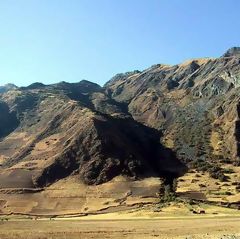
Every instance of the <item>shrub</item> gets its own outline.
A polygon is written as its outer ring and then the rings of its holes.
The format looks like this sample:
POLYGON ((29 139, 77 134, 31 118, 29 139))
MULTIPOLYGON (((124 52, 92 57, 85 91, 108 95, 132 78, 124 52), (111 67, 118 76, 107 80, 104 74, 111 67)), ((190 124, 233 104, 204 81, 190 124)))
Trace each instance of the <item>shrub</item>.
POLYGON ((223 169, 223 173, 227 174, 231 174, 235 172, 234 171, 233 169, 223 169))
POLYGON ((173 184, 165 184, 163 188, 162 196, 160 202, 162 203, 175 201, 176 199, 177 182, 177 179, 174 179, 172 183, 173 184))

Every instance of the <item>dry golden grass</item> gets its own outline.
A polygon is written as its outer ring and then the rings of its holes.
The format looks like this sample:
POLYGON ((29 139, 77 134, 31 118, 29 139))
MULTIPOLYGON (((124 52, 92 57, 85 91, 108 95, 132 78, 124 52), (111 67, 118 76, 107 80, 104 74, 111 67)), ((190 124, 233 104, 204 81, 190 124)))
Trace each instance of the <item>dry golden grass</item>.
POLYGON ((160 239, 181 238, 185 238, 189 236, 193 236, 190 238, 221 238, 222 235, 231 234, 240 234, 240 218, 210 219, 187 219, 181 220, 177 219, 173 220, 166 219, 160 220, 151 219, 145 220, 144 219, 138 220, 117 220, 109 217, 108 220, 78 220, 80 219, 68 220, 19 220, 4 222, 0 222, 0 238, 3 239, 51 239, 66 239, 107 238, 120 239, 124 238, 143 239, 162 238, 160 239))
POLYGON ((191 171, 182 177, 178 179, 178 187, 177 191, 182 195, 186 195, 188 198, 203 199, 214 202, 225 202, 233 203, 240 202, 240 192, 237 191, 235 185, 232 184, 235 182, 239 182, 240 178, 240 167, 235 167, 231 165, 226 165, 221 166, 225 169, 230 169, 234 171, 234 172, 230 174, 226 174, 229 178, 227 182, 221 182, 220 180, 211 178, 209 174, 206 171, 205 173, 201 172, 191 171))
POLYGON ((213 60, 215 60, 215 58, 195 58, 197 59, 192 59, 182 62, 184 63, 179 64, 180 67, 185 67, 190 64, 194 61, 198 64, 201 65, 205 64, 210 61, 213 60))
MULTIPOLYGON (((9 238, 14 239, 43 239, 50 238, 54 239, 109 238, 113 238, 117 239, 124 238, 185 238, 191 234, 195 238, 220 238, 221 235, 226 234, 240 233, 240 212, 236 210, 204 204, 197 204, 191 205, 187 203, 177 202, 163 205, 158 203, 158 198, 156 194, 159 188, 160 182, 158 178, 151 178, 139 181, 130 181, 123 177, 118 177, 111 181, 105 184, 96 186, 87 186, 80 183, 77 177, 69 177, 71 178, 61 180, 47 188, 44 192, 24 194, 13 193, 1 194, 0 206, 3 211, 10 214, 13 212, 23 213, 27 216, 18 216, 14 215, 4 216, 0 217, 0 238, 5 239, 9 238), (193 214, 193 210, 197 211, 201 209, 205 211, 204 215, 193 214), (49 220, 47 217, 53 215, 54 213, 63 216, 49 220), (76 217, 76 213, 82 212, 88 213, 87 216, 76 217), (70 217, 70 214, 75 214, 75 217, 70 217), (42 217, 35 215, 37 214, 42 215, 42 217)), ((190 190, 195 190, 208 196, 207 190, 201 188, 199 184, 205 182, 209 188, 215 187, 214 180, 210 180, 208 175, 204 174, 199 177, 195 171, 187 174, 183 177, 184 181, 179 182, 179 187, 178 192, 184 193, 190 190), (192 179, 199 179, 199 182, 191 183, 192 179)), ((240 169, 234 174, 239 174, 240 169)), ((223 190, 226 186, 222 186, 223 190)))

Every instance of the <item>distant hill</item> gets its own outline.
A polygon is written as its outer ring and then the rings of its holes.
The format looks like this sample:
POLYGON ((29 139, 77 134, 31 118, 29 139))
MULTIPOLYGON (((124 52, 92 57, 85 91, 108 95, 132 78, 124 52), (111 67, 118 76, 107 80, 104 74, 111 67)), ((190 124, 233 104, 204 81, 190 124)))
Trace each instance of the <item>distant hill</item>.
POLYGON ((17 86, 13 84, 7 84, 3 86, 0 86, 0 93, 3 93, 8 91, 11 90, 17 89, 17 86))

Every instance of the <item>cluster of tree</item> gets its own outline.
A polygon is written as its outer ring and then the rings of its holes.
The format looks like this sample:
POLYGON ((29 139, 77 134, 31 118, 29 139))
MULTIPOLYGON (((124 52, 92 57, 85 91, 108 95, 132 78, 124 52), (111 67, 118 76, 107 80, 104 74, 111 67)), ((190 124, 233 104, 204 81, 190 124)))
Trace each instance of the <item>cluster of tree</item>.
POLYGON ((162 203, 175 201, 176 199, 177 184, 177 180, 175 177, 173 180, 169 182, 170 181, 166 182, 165 180, 161 188, 160 189, 160 202, 162 203))
POLYGON ((228 176, 224 175, 227 174, 233 173, 233 171, 229 169, 223 169, 219 166, 215 164, 214 165, 206 161, 202 160, 198 160, 190 163, 190 167, 199 170, 197 171, 208 172, 212 178, 217 179, 218 179, 223 182, 228 180, 228 176))

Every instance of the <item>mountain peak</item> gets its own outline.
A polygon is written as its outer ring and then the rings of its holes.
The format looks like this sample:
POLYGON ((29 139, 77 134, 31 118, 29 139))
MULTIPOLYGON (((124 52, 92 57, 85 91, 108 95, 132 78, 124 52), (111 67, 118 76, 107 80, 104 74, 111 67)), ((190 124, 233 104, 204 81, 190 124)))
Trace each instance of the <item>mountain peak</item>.
POLYGON ((3 93, 7 91, 16 89, 19 88, 15 85, 11 83, 7 83, 9 84, 6 84, 2 86, 0 86, 0 93, 3 93))
POLYGON ((229 49, 228 49, 223 56, 223 57, 227 57, 240 56, 240 47, 233 47, 229 49))

